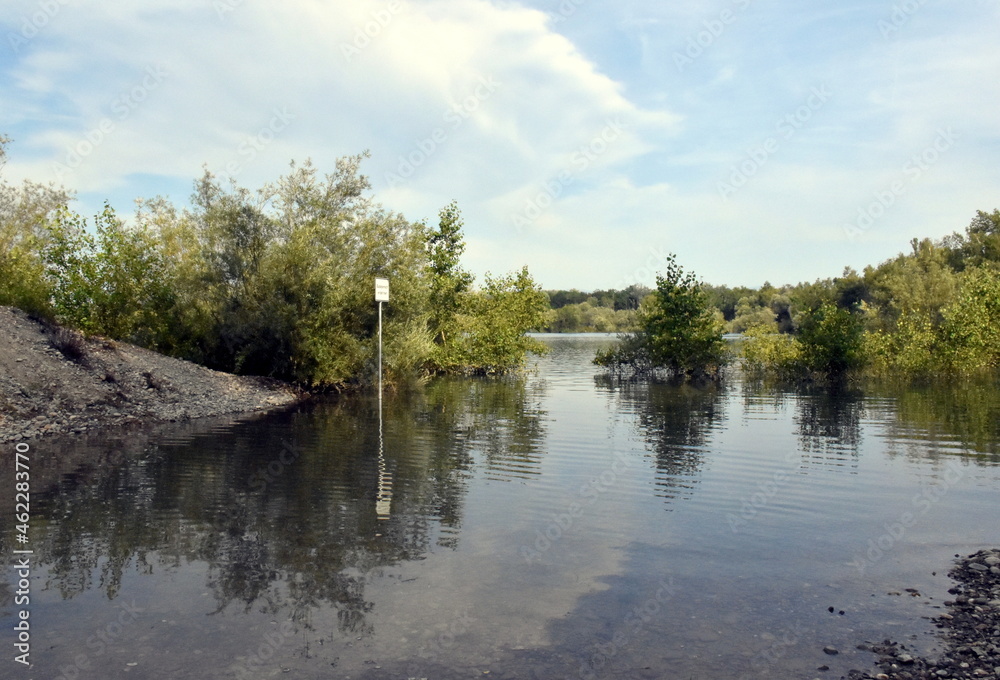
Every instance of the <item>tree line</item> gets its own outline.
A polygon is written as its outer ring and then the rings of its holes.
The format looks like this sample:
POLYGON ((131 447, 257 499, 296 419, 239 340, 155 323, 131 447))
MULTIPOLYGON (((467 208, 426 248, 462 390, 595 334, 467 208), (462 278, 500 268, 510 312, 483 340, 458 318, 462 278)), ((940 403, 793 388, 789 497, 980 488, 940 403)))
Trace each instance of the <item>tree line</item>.
MULTIPOLYGON (((275 377, 315 388, 340 388, 370 380, 375 372, 377 316, 372 284, 376 276, 391 279, 391 298, 384 315, 384 367, 390 383, 446 372, 493 374, 514 370, 524 364, 527 352, 543 352, 545 347, 524 333, 542 325, 548 300, 526 268, 500 276, 486 275, 480 285, 460 266, 464 245, 461 212, 454 202, 442 209, 436 227, 385 209, 370 196, 370 183, 360 172, 364 154, 338 159, 334 173, 323 175, 310 163, 292 164, 288 174, 254 191, 221 181, 207 170, 196 182, 190 205, 179 207, 163 197, 140 201, 134 218, 123 221, 109 204, 90 221, 67 208, 72 197, 62 188, 27 181, 18 187, 0 179, 0 302, 87 332, 129 342, 224 371, 275 377)), ((10 139, 0 136, 0 168, 10 139)))
POLYGON ((683 376, 716 375, 722 365, 737 359, 749 372, 775 374, 787 377, 810 375, 841 376, 860 371, 890 375, 965 374, 992 370, 1000 366, 1000 209, 990 213, 979 211, 966 229, 939 240, 912 239, 909 251, 859 272, 847 267, 841 276, 775 288, 769 282, 757 289, 710 286, 701 282, 670 258, 665 272, 657 278, 657 286, 638 308, 635 331, 625 334, 616 348, 600 353, 594 361, 612 370, 639 373, 662 371, 683 376), (735 353, 720 337, 725 331, 744 334, 735 353))
POLYGON ((578 333, 583 332, 624 332, 633 330, 636 326, 636 315, 641 302, 652 290, 638 283, 621 290, 610 289, 584 293, 576 289, 564 290, 546 290, 549 306, 539 331, 552 332, 578 333))

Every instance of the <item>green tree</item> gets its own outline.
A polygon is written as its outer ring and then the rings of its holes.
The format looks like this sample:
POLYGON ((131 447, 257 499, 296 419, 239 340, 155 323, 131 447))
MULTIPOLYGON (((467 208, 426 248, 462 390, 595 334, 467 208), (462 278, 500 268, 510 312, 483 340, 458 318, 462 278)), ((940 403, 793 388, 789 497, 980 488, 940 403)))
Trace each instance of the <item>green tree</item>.
POLYGON ((981 266, 963 271, 960 291, 954 303, 944 310, 944 320, 941 331, 947 362, 959 371, 974 371, 1000 367, 1000 270, 991 267, 981 266))
POLYGON ((721 314, 709 305, 707 295, 692 273, 687 273, 676 262, 675 255, 668 256, 666 272, 657 278, 657 287, 639 310, 638 331, 625 337, 616 348, 598 353, 594 363, 619 370, 624 368, 640 373, 663 369, 674 375, 690 375, 711 372, 723 362, 725 345, 722 336, 721 314))
POLYGON ((1000 267, 1000 210, 995 209, 992 213, 978 211, 963 235, 956 233, 944 239, 941 244, 949 251, 949 260, 953 268, 958 271, 973 267, 982 266, 1000 267))
POLYGON ((483 288, 464 296, 462 309, 457 317, 457 331, 452 340, 433 356, 430 365, 433 371, 481 374, 500 374, 516 370, 523 366, 528 353, 543 354, 547 349, 542 343, 526 335, 528 331, 541 327, 545 320, 548 307, 548 299, 525 267, 515 273, 500 277, 486 275, 483 288))
POLYGON ((824 303, 818 308, 807 313, 802 322, 797 339, 801 346, 801 355, 804 365, 811 370, 831 375, 843 375, 848 371, 862 366, 864 362, 862 347, 863 322, 858 315, 831 303, 824 303))
MULTIPOLYGON (((45 265, 41 257, 49 236, 48 226, 53 222, 59 210, 66 207, 72 195, 58 187, 26 181, 17 187, 0 178, 0 305, 10 305, 50 318, 54 313, 51 307, 51 285, 45 274, 45 265)), ((10 138, 0 135, 0 170, 5 166, 10 138)))
POLYGON ((959 283, 958 275, 949 264, 947 251, 929 239, 919 240, 914 238, 911 242, 912 252, 908 255, 901 255, 880 265, 871 276, 873 280, 873 303, 880 313, 884 328, 891 330, 894 322, 904 315, 914 315, 930 318, 935 327, 941 323, 943 309, 955 299, 959 283))
POLYGON ((756 300, 749 297, 742 297, 737 304, 734 318, 729 326, 730 332, 741 333, 751 328, 762 327, 772 331, 777 331, 776 314, 769 306, 756 304, 756 300))
POLYGON ((440 211, 438 228, 428 235, 427 244, 429 260, 427 268, 430 276, 430 330, 435 343, 439 346, 444 345, 455 335, 458 315, 463 307, 463 297, 471 287, 474 277, 460 267, 460 261, 466 247, 462 233, 463 222, 457 203, 453 201, 440 211))
POLYGON ((95 236, 88 232, 86 219, 64 209, 49 230, 49 238, 43 254, 47 277, 51 281, 54 312, 58 320, 88 332, 125 340, 156 349, 167 333, 168 313, 173 305, 172 274, 150 233, 142 227, 129 228, 119 219, 108 205, 94 220, 95 236))
POLYGON ((485 276, 483 289, 470 299, 464 336, 464 370, 487 374, 504 373, 523 367, 528 353, 543 354, 547 347, 525 333, 542 325, 547 305, 546 297, 525 266, 516 272, 501 277, 485 276))

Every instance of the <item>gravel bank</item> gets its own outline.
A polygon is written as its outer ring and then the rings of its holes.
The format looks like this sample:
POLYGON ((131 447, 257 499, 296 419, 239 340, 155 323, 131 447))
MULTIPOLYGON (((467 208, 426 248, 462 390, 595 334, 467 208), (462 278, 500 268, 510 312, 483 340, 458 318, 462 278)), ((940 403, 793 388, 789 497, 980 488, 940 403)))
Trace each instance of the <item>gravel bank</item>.
POLYGON ((871 650, 880 655, 877 664, 879 672, 850 671, 849 680, 959 680, 983 678, 1000 678, 1000 550, 983 550, 959 560, 949 574, 958 584, 949 590, 955 599, 944 602, 949 610, 935 619, 935 625, 941 629, 946 648, 938 660, 915 657, 908 653, 904 645, 887 640, 880 644, 871 646, 871 650))
POLYGON ((81 433, 108 426, 183 420, 208 416, 265 410, 298 402, 306 396, 285 383, 272 379, 234 376, 133 346, 100 338, 86 338, 76 332, 36 321, 20 310, 0 306, 0 442, 29 439, 56 433, 81 433))

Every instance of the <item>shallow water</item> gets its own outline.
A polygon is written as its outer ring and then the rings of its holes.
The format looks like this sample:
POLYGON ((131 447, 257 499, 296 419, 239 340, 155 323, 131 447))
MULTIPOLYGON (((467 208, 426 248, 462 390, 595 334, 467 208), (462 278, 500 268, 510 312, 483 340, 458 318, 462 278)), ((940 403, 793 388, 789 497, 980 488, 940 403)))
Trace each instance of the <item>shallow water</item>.
MULTIPOLYGON (((553 348, 526 377, 504 380, 446 379, 415 393, 386 397, 380 433, 377 400, 359 396, 244 420, 220 419, 98 437, 32 443, 31 672, 13 663, 16 572, 9 568, 3 595, 0 677, 90 678, 803 678, 825 663, 832 678, 872 661, 856 644, 891 637, 928 652, 936 646, 930 622, 950 586, 946 573, 954 555, 1000 544, 1000 388, 987 384, 791 389, 748 383, 733 375, 720 387, 618 384, 600 377, 588 361, 608 337, 542 337, 553 348)), ((15 549, 12 452, 4 452, 1 539, 6 556, 15 549)))

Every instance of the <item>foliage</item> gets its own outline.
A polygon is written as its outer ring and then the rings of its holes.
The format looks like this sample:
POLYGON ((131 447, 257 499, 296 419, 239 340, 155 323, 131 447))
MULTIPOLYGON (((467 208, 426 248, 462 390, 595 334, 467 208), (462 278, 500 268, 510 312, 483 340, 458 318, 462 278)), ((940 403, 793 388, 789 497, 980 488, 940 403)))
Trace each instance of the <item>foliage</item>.
POLYGON ((929 318, 935 326, 941 322, 944 308, 954 299, 958 286, 958 274, 949 266, 947 250, 926 239, 921 242, 914 238, 911 242, 912 254, 901 255, 881 265, 868 275, 872 282, 874 306, 879 310, 883 322, 882 327, 891 329, 893 322, 906 315, 916 315, 922 318, 929 318))
MULTIPOLYGON (((913 239, 910 251, 860 273, 848 267, 839 277, 777 287, 706 287, 684 272, 671 256, 654 292, 636 284, 623 290, 542 292, 526 269, 499 278, 487 276, 480 290, 460 263, 465 247, 461 214, 454 201, 441 210, 434 230, 381 207, 368 195, 370 183, 359 171, 364 154, 339 159, 334 173, 321 176, 309 161, 256 191, 222 184, 207 171, 196 184, 190 207, 180 209, 161 197, 141 202, 135 220, 126 224, 107 206, 91 223, 65 208, 71 196, 63 189, 27 182, 15 187, 0 179, 0 302, 95 333, 123 339, 227 371, 274 376, 324 388, 372 380, 376 366, 378 314, 372 299, 372 280, 379 275, 392 280, 392 300, 384 309, 386 377, 391 384, 441 372, 496 373, 518 369, 527 354, 543 348, 524 334, 530 330, 626 332, 617 347, 595 358, 602 366, 641 373, 661 370, 687 376, 712 370, 724 360, 723 328, 750 336, 743 348, 744 365, 754 370, 848 372, 863 367, 882 373, 967 373, 996 369, 1000 361, 1000 210, 979 211, 965 230, 938 241, 913 239)), ((10 140, 0 134, 0 169, 10 140)))
POLYGON ((567 290, 551 290, 545 291, 548 296, 551 309, 557 310, 569 305, 578 305, 589 301, 593 306, 610 308, 615 311, 628 310, 637 310, 643 300, 652 291, 647 287, 640 284, 633 284, 621 290, 614 289, 602 290, 596 290, 591 293, 583 292, 575 289, 567 290))
POLYGON ((372 282, 377 275, 392 279, 392 299, 385 309, 386 352, 384 366, 390 381, 407 379, 416 370, 414 355, 425 356, 430 347, 425 319, 428 297, 425 274, 425 232, 423 227, 382 209, 364 197, 369 183, 358 172, 363 155, 339 160, 336 173, 322 177, 311 163, 293 165, 289 174, 254 194, 238 188, 226 190, 207 172, 197 186, 194 211, 187 215, 196 244, 191 250, 201 252, 201 265, 192 269, 195 279, 184 283, 189 297, 198 287, 209 302, 208 324, 198 348, 205 363, 223 370, 274 376, 316 386, 337 386, 373 376, 377 351, 378 312, 372 296, 372 282))
POLYGON ((547 332, 577 333, 582 332, 626 332, 636 329, 636 310, 626 309, 616 310, 612 307, 599 304, 599 300, 593 296, 580 303, 565 305, 556 309, 549 309, 546 313, 544 321, 540 329, 547 332))
POLYGON ((722 324, 720 318, 709 305, 707 296, 693 274, 685 272, 677 263, 674 254, 667 257, 667 268, 663 275, 657 277, 657 287, 639 310, 639 331, 626 337, 619 346, 598 354, 594 363, 618 370, 625 368, 638 372, 663 369, 674 375, 692 375, 716 369, 723 362, 725 345, 722 339, 722 324))
POLYGON ((546 332, 575 333, 586 332, 627 332, 636 330, 637 311, 643 299, 651 292, 648 287, 638 284, 633 284, 622 290, 596 290, 592 293, 582 292, 578 290, 546 290, 550 307, 539 329, 546 332))
POLYGON ((942 240, 942 246, 948 250, 950 264, 957 271, 962 271, 967 268, 986 266, 995 268, 1000 266, 1000 210, 995 209, 992 213, 978 211, 963 235, 956 233, 942 240))
POLYGON ((466 247, 461 232, 463 222, 457 205, 454 201, 440 211, 438 229, 430 233, 427 240, 429 260, 427 268, 430 279, 430 310, 429 328, 439 354, 447 354, 449 342, 457 337, 460 332, 458 325, 458 317, 465 303, 465 298, 473 283, 473 276, 460 268, 460 258, 466 247))
POLYGON ((464 298, 464 305, 458 317, 458 332, 437 356, 437 370, 485 374, 505 373, 521 367, 528 352, 539 354, 546 352, 543 344, 525 335, 527 331, 541 325, 547 306, 547 298, 525 267, 516 273, 501 277, 486 275, 483 289, 464 298))
POLYGON ((805 367, 802 344, 795 338, 788 334, 780 334, 767 324, 750 328, 745 331, 741 346, 741 354, 744 370, 751 374, 758 374, 772 372, 781 377, 790 378, 802 373, 805 367))
POLYGON ((940 321, 926 313, 912 312, 901 315, 891 333, 880 330, 866 334, 867 351, 879 373, 925 374, 940 373, 969 373, 998 368, 1000 362, 1000 271, 986 267, 973 267, 964 271, 959 277, 959 288, 954 300, 939 312, 940 321))
POLYGON ((829 375, 841 375, 850 370, 861 367, 864 362, 862 346, 863 323, 858 315, 847 309, 825 302, 818 308, 807 313, 804 318, 797 338, 800 348, 802 363, 807 369, 829 375))
POLYGON ((963 272, 959 294, 955 302, 944 311, 943 331, 947 345, 952 348, 950 362, 959 371, 973 371, 1000 367, 1000 270, 995 268, 977 267, 963 272))
POLYGON ((777 333, 778 327, 775 313, 770 306, 759 305, 749 296, 740 299, 736 305, 734 317, 728 326, 728 331, 741 334, 751 328, 765 328, 777 333))
MULTIPOLYGON (((912 239, 909 251, 860 273, 848 268, 841 277, 788 288, 786 292, 805 369, 832 372, 850 371, 864 366, 868 372, 895 375, 957 374, 991 370, 1000 365, 1000 336, 995 329, 1000 328, 1000 285, 996 282, 1000 271, 1000 210, 989 213, 979 211, 963 234, 954 234, 940 241, 912 239)), ((746 343, 743 353, 758 352, 744 364, 781 372, 785 363, 765 351, 767 343, 746 343)), ((755 311, 751 303, 746 305, 742 315, 751 321, 755 311)))
POLYGON ((49 228, 49 236, 42 255, 46 275, 51 286, 52 306, 57 320, 87 332, 126 340, 158 349, 166 333, 167 313, 173 304, 169 268, 148 230, 141 228, 127 228, 107 205, 105 210, 94 218, 95 236, 88 232, 86 220, 64 208, 49 228))
MULTIPOLYGON (((108 205, 91 223, 65 208, 66 193, 29 184, 19 190, 0 184, 0 302, 48 314, 80 330, 126 340, 230 372, 274 376, 319 388, 375 381, 379 311, 372 297, 375 276, 391 279, 391 300, 384 308, 384 368, 388 384, 421 379, 430 371, 501 373, 522 366, 526 352, 543 349, 524 332, 541 324, 548 302, 525 268, 505 277, 487 278, 483 290, 472 290, 473 278, 459 267, 464 246, 460 213, 455 202, 443 208, 436 231, 382 208, 368 196, 369 182, 358 170, 365 154, 339 159, 334 173, 322 176, 310 162, 292 167, 284 177, 253 192, 233 184, 225 186, 207 170, 196 183, 190 207, 179 208, 162 198, 141 201, 134 223, 125 224, 108 205)), ((0 161, 4 158, 6 138, 0 138, 0 161)))
POLYGON ((938 334, 929 316, 914 312, 902 314, 897 320, 894 328, 890 331, 880 329, 865 332, 863 338, 863 352, 867 359, 871 372, 882 374, 922 374, 929 373, 941 368, 938 364, 938 334))
MULTIPOLYGON (((45 269, 40 254, 47 241, 47 227, 55 217, 58 210, 66 205, 71 197, 67 191, 51 186, 25 181, 21 186, 14 186, 0 179, 0 305, 11 305, 44 317, 51 317, 53 312, 50 305, 51 290, 45 276, 45 269)), ((7 146, 10 140, 0 134, 0 169, 5 163, 7 146)))

